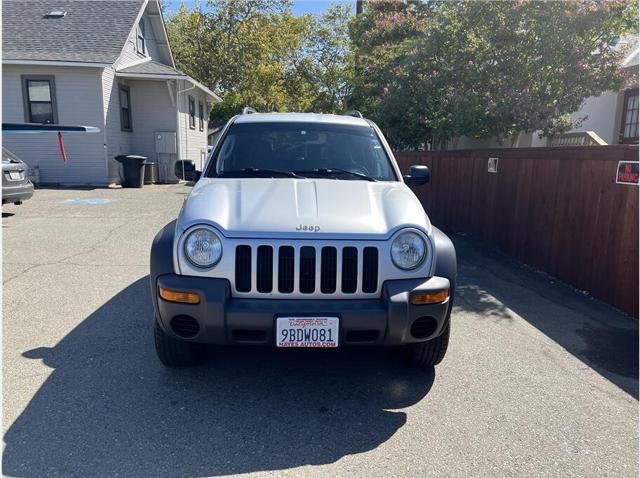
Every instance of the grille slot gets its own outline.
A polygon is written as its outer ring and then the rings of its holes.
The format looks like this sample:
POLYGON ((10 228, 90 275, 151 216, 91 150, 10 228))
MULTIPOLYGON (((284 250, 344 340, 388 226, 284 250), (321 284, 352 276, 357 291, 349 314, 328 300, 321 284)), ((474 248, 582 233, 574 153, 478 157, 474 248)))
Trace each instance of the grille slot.
POLYGON ((301 293, 313 293, 315 290, 315 264, 316 252, 315 248, 306 246, 300 249, 300 283, 299 287, 301 293))
POLYGON ((278 289, 280 293, 292 293, 294 288, 294 248, 291 246, 282 246, 279 248, 278 267, 278 289))
POLYGON ((236 247, 235 268, 235 285, 237 290, 241 292, 249 292, 251 289, 251 247, 247 245, 240 245, 236 247))
POLYGON ((273 250, 271 246, 259 246, 257 250, 257 275, 256 279, 258 292, 265 293, 271 292, 273 288, 273 250))
POLYGON ((342 262, 342 293, 355 293, 357 288, 357 248, 353 247, 346 247, 343 249, 342 262))
POLYGON ((335 293, 336 289, 337 269, 337 252, 335 247, 323 247, 321 253, 321 292, 328 294, 335 293))
POLYGON ((378 275, 378 249, 374 247, 365 247, 363 251, 362 287, 363 292, 370 293, 377 291, 378 275))

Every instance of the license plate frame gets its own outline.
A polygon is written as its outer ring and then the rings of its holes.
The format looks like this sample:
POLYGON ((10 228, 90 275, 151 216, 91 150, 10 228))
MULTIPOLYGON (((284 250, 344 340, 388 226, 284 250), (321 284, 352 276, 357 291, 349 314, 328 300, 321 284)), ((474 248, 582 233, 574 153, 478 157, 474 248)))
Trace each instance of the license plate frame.
POLYGON ((282 316, 276 318, 276 333, 275 335, 276 347, 281 348, 337 348, 339 345, 340 323, 340 318, 335 316, 282 316), (320 332, 324 329, 324 333, 320 332))

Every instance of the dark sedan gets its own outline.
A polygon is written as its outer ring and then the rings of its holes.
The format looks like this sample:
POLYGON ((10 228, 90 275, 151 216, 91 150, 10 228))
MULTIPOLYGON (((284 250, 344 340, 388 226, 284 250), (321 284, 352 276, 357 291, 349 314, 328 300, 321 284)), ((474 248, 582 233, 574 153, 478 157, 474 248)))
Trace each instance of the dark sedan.
POLYGON ((17 205, 32 197, 34 188, 32 183, 28 178, 28 166, 14 154, 3 146, 2 151, 2 204, 13 203, 17 205))

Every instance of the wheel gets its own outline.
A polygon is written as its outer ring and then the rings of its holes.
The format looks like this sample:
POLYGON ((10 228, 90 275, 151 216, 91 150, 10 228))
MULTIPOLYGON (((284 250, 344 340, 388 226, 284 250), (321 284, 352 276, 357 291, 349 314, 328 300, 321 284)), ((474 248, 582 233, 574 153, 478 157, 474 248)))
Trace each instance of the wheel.
POLYGON ((441 335, 435 338, 425 342, 411 344, 407 345, 409 364, 422 368, 430 368, 440 363, 445 356, 448 347, 450 332, 450 322, 449 320, 441 335))
POLYGON ((158 357, 163 364, 170 367, 183 367, 195 365, 201 362, 204 358, 206 347, 202 344, 183 341, 173 338, 166 334, 155 319, 154 325, 155 349, 158 357))

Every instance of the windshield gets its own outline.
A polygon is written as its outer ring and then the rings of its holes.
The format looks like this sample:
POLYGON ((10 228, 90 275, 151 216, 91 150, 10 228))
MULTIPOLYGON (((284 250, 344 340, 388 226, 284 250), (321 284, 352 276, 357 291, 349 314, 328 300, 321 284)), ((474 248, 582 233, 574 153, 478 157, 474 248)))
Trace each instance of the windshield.
POLYGON ((275 178, 298 177, 327 177, 333 179, 348 180, 393 181, 397 180, 390 161, 373 128, 366 126, 358 126, 315 123, 256 122, 231 125, 222 143, 218 148, 206 174, 207 178, 219 176, 236 177, 262 175, 275 178))

